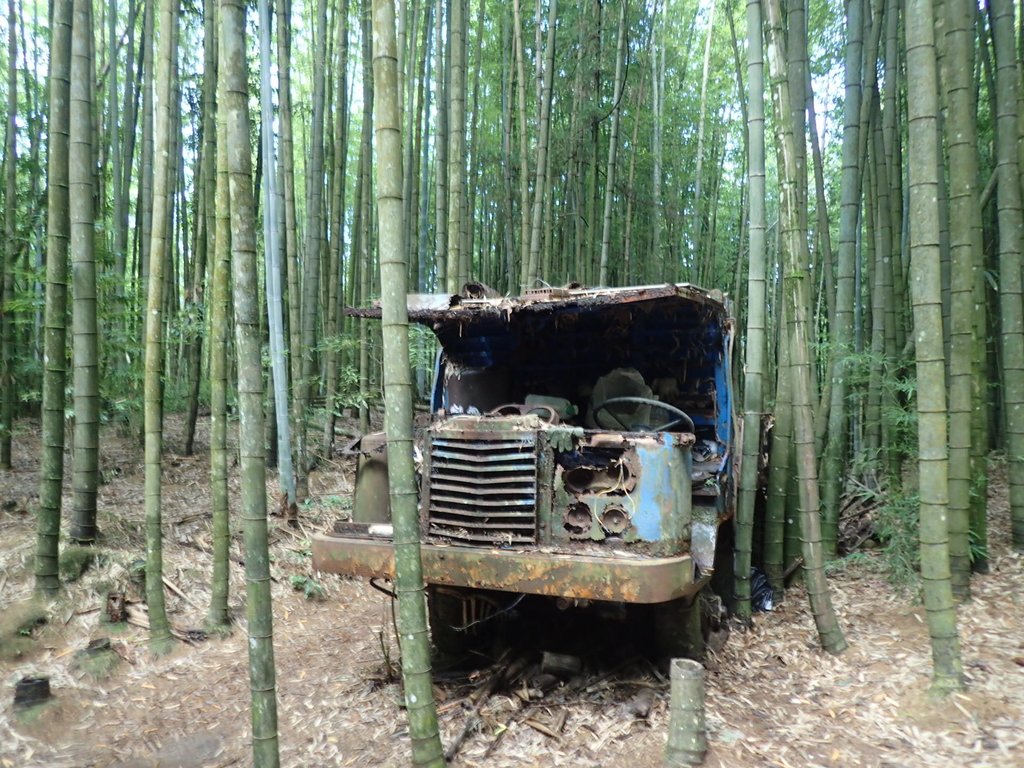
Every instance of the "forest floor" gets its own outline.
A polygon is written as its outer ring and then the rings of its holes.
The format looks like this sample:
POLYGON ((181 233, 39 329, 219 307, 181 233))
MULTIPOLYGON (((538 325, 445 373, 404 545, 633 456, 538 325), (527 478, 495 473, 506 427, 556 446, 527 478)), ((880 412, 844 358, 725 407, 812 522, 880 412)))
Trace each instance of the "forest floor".
MULTIPOLYGON (((973 578, 973 599, 961 608, 959 623, 967 688, 941 701, 929 695, 931 660, 923 608, 915 595, 889 585, 876 554, 831 569, 832 595, 850 648, 836 658, 821 651, 802 588, 794 587, 775 611, 758 615, 752 631, 736 632, 706 661, 707 766, 725 768, 760 766, 1024 766, 1024 557, 1009 550, 1005 471, 997 464, 991 477, 991 573, 973 578)), ((107 593, 122 590, 132 599, 131 563, 144 557, 142 455, 138 444, 108 429, 103 441, 99 560, 44 608, 46 623, 24 627, 30 614, 38 480, 39 434, 25 423, 16 438, 15 469, 0 473, 0 766, 239 766, 251 763, 243 567, 232 564, 231 584, 236 626, 229 636, 183 642, 168 656, 152 658, 142 626, 104 622, 107 593), (50 677, 52 702, 25 712, 12 706, 15 682, 36 674, 50 677), (112 666, 83 664, 79 651, 96 638, 110 638, 112 666)), ((325 465, 311 477, 312 502, 302 509, 300 529, 273 517, 271 539, 280 748, 284 766, 408 766, 409 744, 399 685, 389 598, 365 583, 311 573, 308 536, 327 527, 350 506, 351 467, 342 462, 325 465), (317 599, 295 588, 292 577, 309 577, 317 599)), ((600 660, 583 658, 583 673, 540 696, 522 684, 500 687, 479 708, 479 720, 452 762, 460 766, 590 766, 631 768, 662 765, 668 718, 669 684, 653 665, 633 658, 604 667, 600 660)), ((211 574, 206 423, 202 423, 195 457, 180 456, 180 421, 169 419, 164 478, 165 574, 177 590, 166 593, 171 623, 182 631, 202 627, 211 574)), ((436 684, 442 740, 449 746, 471 717, 471 696, 487 684, 487 671, 446 678, 436 684)), ((236 529, 231 555, 242 560, 240 537, 236 529)), ((144 606, 131 606, 138 623, 144 606)))

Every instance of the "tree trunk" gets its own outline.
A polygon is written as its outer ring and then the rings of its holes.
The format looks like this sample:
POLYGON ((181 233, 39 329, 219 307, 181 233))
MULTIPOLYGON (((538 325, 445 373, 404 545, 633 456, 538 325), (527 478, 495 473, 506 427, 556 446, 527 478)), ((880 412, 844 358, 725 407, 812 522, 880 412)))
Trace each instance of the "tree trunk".
MULTIPOLYGON (((45 173, 44 163, 41 157, 41 146, 44 142, 43 113, 45 109, 40 105, 45 92, 34 97, 30 83, 30 72, 41 72, 40 52, 37 47, 29 61, 26 26, 28 26, 27 14, 23 14, 21 20, 21 37, 22 41, 24 86, 28 108, 27 126, 29 134, 29 187, 32 204, 30 220, 31 244, 23 250, 25 266, 32 265, 36 271, 32 287, 33 295, 36 303, 33 320, 32 353, 39 368, 45 367, 43 356, 45 269, 45 223, 43 181, 45 173)), ((32 21, 39 28, 39 10, 37 6, 33 10, 32 21)))
POLYGON ((268 768, 279 765, 267 515, 261 341, 256 256, 255 213, 251 167, 250 123, 248 109, 248 68, 245 53, 245 5, 235 0, 221 0, 221 71, 225 96, 222 107, 227 113, 227 139, 231 218, 231 233, 236 345, 238 360, 239 442, 243 536, 244 541, 253 752, 253 763, 259 768, 268 768))
POLYGON ((450 46, 451 24, 444 11, 446 0, 437 0, 436 34, 437 78, 437 112, 435 130, 435 245, 434 249, 435 269, 435 290, 442 291, 447 290, 448 202, 448 165, 449 131, 448 127, 450 103, 448 94, 451 70, 450 63, 450 46), (444 34, 446 29, 448 34, 448 45, 444 34))
POLYGON ((786 0, 785 9, 785 26, 787 58, 786 72, 791 98, 791 118, 793 122, 793 137, 795 146, 796 186, 799 225, 804 234, 808 232, 807 148, 806 143, 807 126, 806 109, 806 89, 805 84, 808 70, 807 35, 807 9, 805 0, 786 0))
MULTIPOLYGON (((216 117, 216 226, 213 253, 210 360, 211 418, 210 424, 212 545, 213 559, 212 593, 207 622, 213 628, 226 627, 230 621, 228 606, 229 587, 230 549, 227 430, 228 356, 231 288, 230 284, 231 234, 229 183, 227 159, 227 117, 224 110, 218 110, 216 117)), ((223 103, 226 97, 223 78, 218 76, 220 47, 218 38, 214 70, 205 72, 204 76, 217 78, 218 102, 223 103)), ((210 0, 210 13, 214 12, 218 4, 210 0)), ((214 27, 219 33, 219 24, 214 27)))
POLYGON ((600 262, 599 285, 608 285, 608 268, 611 234, 612 210, 614 194, 619 125, 621 112, 620 107, 623 85, 623 67, 625 55, 625 14, 626 4, 623 0, 620 4, 620 11, 617 40, 616 64, 613 97, 612 120, 610 131, 606 177, 602 239, 600 262))
POLYGON ((820 533, 820 507, 814 439, 812 374, 810 362, 807 313, 808 297, 806 239, 802 233, 798 212, 796 147, 793 138, 792 122, 784 118, 792 112, 788 82, 785 76, 785 44, 782 31, 782 15, 778 0, 769 0, 767 7, 767 57, 773 88, 780 172, 780 215, 783 241, 785 294, 790 315, 788 331, 793 391, 794 438, 798 484, 803 566, 808 596, 823 649, 837 654, 847 647, 832 606, 824 571, 824 559, 820 533))
MULTIPOLYGON (((627 176, 626 191, 626 209, 624 218, 623 237, 623 251, 622 284, 627 285, 637 284, 632 276, 635 270, 634 261, 634 224, 637 200, 636 177, 636 168, 637 152, 630 152, 629 168, 627 176)), ((633 127, 630 143, 631 148, 637 146, 641 121, 638 115, 633 122, 633 127)), ((646 96, 644 84, 640 83, 634 108, 638 111, 646 96)))
MULTIPOLYGON (((110 133, 111 139, 113 201, 112 206, 112 237, 115 281, 114 294, 118 310, 123 311, 124 284, 128 227, 128 214, 127 207, 130 176, 126 184, 126 170, 130 174, 131 158, 126 148, 134 145, 135 122, 134 109, 134 83, 132 77, 132 61, 134 49, 135 19, 138 6, 135 0, 130 0, 128 12, 129 22, 127 26, 127 50, 124 92, 124 119, 123 124, 118 113, 116 70, 117 71, 115 40, 111 40, 111 52, 110 63, 112 79, 109 98, 111 117, 110 133), (122 124, 126 132, 123 144, 119 138, 122 124)), ((116 27, 115 3, 111 2, 110 31, 113 39, 116 27)))
MULTIPOLYGON (((883 383, 893 381, 896 355, 894 297, 892 264, 899 259, 899 254, 893 250, 893 226, 889 196, 890 191, 880 116, 876 110, 872 128, 873 138, 872 150, 877 221, 876 258, 877 276, 873 293, 878 292, 877 312, 880 316, 877 322, 880 340, 880 368, 883 383)), ((882 386, 879 393, 880 413, 880 437, 879 469, 887 485, 899 481, 899 451, 892 438, 892 419, 887 415, 895 412, 900 405, 894 400, 892 386, 882 386)), ((875 94, 876 104, 881 104, 875 94)), ((872 312, 874 322, 875 308, 872 312)))
POLYGON ((59 589, 58 562, 64 467, 65 416, 67 264, 70 233, 69 210, 69 115, 72 9, 72 0, 56 0, 53 7, 50 45, 47 195, 47 255, 42 424, 42 464, 40 470, 40 505, 35 573, 37 590, 51 596, 59 589))
POLYGON ((12 440, 16 386, 14 374, 16 351, 12 304, 14 296, 14 272, 18 254, 16 233, 17 109, 17 18, 14 0, 8 0, 8 74, 4 164, 5 168, 4 219, 5 242, 0 260, 0 391, 0 468, 7 469, 12 468, 12 440))
MULTIPOLYGON (((282 492, 290 514, 295 511, 296 487, 292 461, 288 395, 288 376, 284 328, 281 256, 283 250, 280 231, 278 227, 280 199, 277 174, 268 171, 264 186, 264 247, 268 322, 270 343, 279 476, 282 492)), ((271 18, 268 0, 260 0, 260 50, 261 132, 263 139, 263 156, 267 168, 276 168, 276 153, 273 124, 271 84, 271 18)))
POLYGON ((97 303, 94 240, 94 196, 92 103, 89 99, 93 65, 90 55, 92 47, 91 0, 75 0, 72 38, 69 171, 73 309, 73 381, 75 417, 73 459, 73 516, 70 538, 85 543, 93 543, 96 537, 96 513, 99 476, 99 415, 97 303))
MULTIPOLYGON (((473 78, 472 101, 470 123, 469 167, 467 177, 467 189, 465 194, 467 214, 463 216, 463 239, 462 248, 463 262, 472 267, 475 242, 476 222, 477 194, 481 186, 479 160, 480 84, 483 59, 483 38, 486 33, 485 22, 486 3, 480 2, 476 22, 476 35, 473 78)), ((481 265, 481 278, 486 278, 481 265)), ((467 271, 466 280, 471 276, 467 271)))
POLYGON ((337 110, 334 139, 335 151, 332 211, 330 233, 330 261, 327 318, 325 334, 329 340, 325 364, 326 374, 325 395, 326 411, 322 450, 327 458, 332 455, 334 448, 334 435, 336 420, 339 358, 338 347, 341 327, 340 312, 343 303, 340 299, 340 281, 345 243, 344 232, 349 124, 350 107, 348 96, 348 69, 349 55, 348 32, 349 1, 343 0, 338 24, 337 41, 339 50, 338 83, 336 90, 337 110))
POLYGON ((999 250, 999 292, 1001 323, 1000 341, 1003 360, 1003 397, 1010 496, 1012 543, 1015 550, 1024 551, 1024 300, 1022 296, 1022 233, 1024 218, 1022 214, 1020 178, 1017 162, 1017 99, 1020 88, 1020 76, 1014 54, 1014 8, 1010 0, 992 0, 991 6, 996 59, 997 103, 996 142, 998 185, 999 250))
POLYGON ((422 113, 418 117, 416 131, 416 143, 419 148, 418 162, 419 176, 417 227, 417 260, 418 270, 417 291, 426 292, 430 286, 430 272, 431 266, 428 242, 429 225, 430 183, 429 165, 430 157, 430 142, 426 139, 429 129, 433 89, 426 85, 431 81, 432 53, 432 44, 433 4, 427 0, 426 5, 426 17, 424 25, 423 62, 421 69, 424 73, 418 87, 422 95, 419 101, 422 113))
POLYGON ((154 60, 156 0, 143 0, 144 6, 142 41, 143 50, 142 113, 139 192, 137 217, 139 222, 137 275, 143 292, 148 284, 153 212, 154 156, 154 60))
MULTIPOLYGON (((652 174, 651 235, 652 240, 651 251, 651 266, 657 270, 663 280, 670 280, 661 245, 662 223, 662 120, 664 99, 665 53, 668 41, 662 40, 660 46, 656 42, 657 38, 652 35, 652 145, 651 149, 652 159, 652 174)), ((656 21, 659 26, 665 26, 656 21)))
POLYGON ((891 209, 890 219, 893 225, 892 262, 895 314, 896 348, 902 351, 906 342, 906 312, 909 307, 904 266, 907 262, 904 221, 904 191, 903 187, 902 138, 899 124, 901 119, 898 105, 905 78, 902 67, 899 39, 899 24, 900 4, 891 2, 885 8, 885 67, 882 124, 889 175, 889 194, 891 209))
POLYGON ((376 43, 373 62, 375 99, 374 118, 380 174, 378 180, 378 250, 380 257, 384 351, 385 425, 388 441, 390 501, 395 534, 394 541, 396 574, 395 589, 398 599, 398 626, 406 706, 414 766, 441 766, 445 765, 433 696, 420 547, 413 451, 412 383, 410 377, 407 307, 407 275, 402 220, 402 158, 397 83, 393 1, 373 0, 373 30, 376 43))
POLYGON ((691 234, 691 272, 694 282, 698 281, 699 267, 698 260, 703 236, 702 185, 704 142, 708 96, 707 90, 710 73, 712 36, 716 4, 716 0, 711 0, 707 34, 705 45, 703 71, 700 99, 700 109, 697 128, 696 158, 694 176, 694 189, 691 234))
MULTIPOLYGON (((370 199, 372 183, 371 163, 372 159, 373 103, 374 88, 372 70, 370 0, 362 0, 362 34, 363 88, 364 95, 360 157, 359 190, 356 201, 359 210, 356 221, 358 234, 355 264, 358 268, 359 285, 354 304, 365 305, 370 299, 370 235, 372 231, 370 219, 370 199)), ((359 318, 359 351, 358 366, 360 407, 359 412, 360 432, 365 435, 370 429, 368 400, 370 396, 369 321, 365 318, 359 318)), ((438 160, 437 171, 439 179, 445 175, 442 171, 444 167, 438 160)), ((443 280, 439 271, 437 280, 443 280)))
POLYGON ((976 471, 972 466, 973 371, 975 339, 975 316, 973 290, 975 266, 982 251, 982 227, 978 180, 978 136, 975 114, 973 73, 974 63, 970 4, 965 0, 943 0, 947 31, 944 41, 936 41, 947 48, 942 75, 946 93, 945 137, 948 157, 951 253, 951 329, 949 371, 949 496, 948 523, 953 595, 960 600, 969 599, 971 565, 969 531, 971 483, 976 471))
POLYGON ((821 472, 823 479, 822 499, 823 531, 827 555, 833 555, 836 549, 839 509, 849 437, 848 396, 849 358, 853 352, 855 287, 854 280, 861 191, 860 146, 861 73, 863 48, 862 36, 862 0, 847 0, 844 118, 840 213, 836 286, 836 303, 835 322, 831 329, 833 350, 832 375, 828 430, 821 472))
POLYGON ((584 189, 585 230, 582 251, 582 262, 578 267, 578 279, 585 284, 592 284, 597 276, 594 262, 597 224, 598 169, 600 153, 600 124, 602 120, 600 100, 603 80, 602 60, 603 5, 601 0, 592 0, 592 17, 587 20, 587 32, 584 80, 584 88, 589 90, 589 103, 590 113, 586 120, 589 139, 585 144, 586 164, 587 168, 584 189))
POLYGON ((403 131, 407 139, 403 146, 403 221, 405 228, 404 242, 407 248, 406 260, 409 268, 409 282, 415 289, 419 281, 419 264, 415 254, 417 239, 415 232, 418 211, 417 206, 419 169, 418 165, 420 133, 418 129, 422 122, 425 60, 419 56, 431 36, 429 18, 433 3, 416 0, 410 13, 404 1, 399 8, 399 73, 401 100, 409 106, 402 108, 403 131), (422 47, 418 36, 422 21, 424 40, 422 47), (407 29, 406 17, 411 17, 411 28, 407 29))
MULTIPOLYGON (((298 268, 298 241, 295 190, 293 124, 291 93, 291 0, 280 0, 275 6, 277 33, 277 69, 279 81, 279 121, 281 133, 280 157, 278 170, 284 205, 284 238, 287 296, 290 379, 293 388, 298 388, 301 377, 301 303, 298 268)), ((297 428, 299 423, 298 398, 294 397, 292 422, 297 428)))
POLYGON ((163 441, 163 411, 162 398, 164 286, 169 211, 171 207, 170 193, 169 154, 172 107, 171 103, 173 59, 177 55, 174 43, 178 21, 178 6, 174 0, 163 0, 158 8, 161 15, 155 101, 158 108, 154 129, 153 218, 145 334, 144 425, 145 439, 145 498, 147 554, 146 600, 149 614, 152 651, 156 654, 166 653, 173 643, 165 608, 163 582, 161 483, 161 465, 163 441))
POLYGON ((557 18, 557 0, 549 0, 549 9, 546 50, 546 61, 541 92, 540 119, 535 183, 534 187, 533 208, 530 218, 531 229, 528 267, 524 290, 534 286, 539 275, 543 207, 545 196, 549 191, 545 182, 549 162, 550 116, 552 97, 552 79, 554 75, 554 60, 555 34, 557 18))
POLYGON ((449 30, 451 45, 448 53, 451 63, 451 81, 448 96, 448 175, 446 277, 446 290, 450 293, 458 293, 460 288, 461 236, 461 222, 464 187, 465 165, 465 71, 464 66, 465 40, 465 0, 449 0, 449 30))
MULTIPOLYGON (((789 564, 786 555, 786 529, 792 527, 794 505, 790 496, 791 474, 791 459, 793 442, 792 378, 790 374, 790 352, 783 340, 783 335, 773 329, 774 346, 777 356, 777 365, 775 373, 774 423, 769 461, 763 560, 765 573, 774 591, 781 597, 784 589, 783 575, 789 564)), ((774 304, 779 314, 776 327, 785 328, 786 320, 790 311, 784 301, 776 300, 774 304)))
MULTIPOLYGON (((817 222, 816 236, 819 256, 816 274, 821 274, 826 308, 825 318, 816 318, 816 327, 833 327, 835 320, 835 272, 828 203, 825 192, 824 169, 810 68, 805 69, 807 119, 811 144, 815 191, 817 222)), ((815 417, 816 432, 815 439, 817 455, 822 456, 828 425, 827 410, 830 404, 832 381, 832 370, 836 357, 830 354, 824 364, 823 387, 818 399, 815 417)), ((826 557, 831 557, 835 550, 836 530, 826 530, 825 523, 827 517, 823 512, 823 540, 826 550, 826 557)))
POLYGON ((738 616, 748 622, 751 616, 750 593, 750 566, 755 503, 757 494, 761 448, 761 425, 763 405, 764 358, 766 347, 765 314, 766 305, 765 200, 765 147, 764 72, 761 6, 759 0, 749 0, 747 4, 747 43, 749 90, 748 117, 748 150, 750 203, 747 323, 744 369, 742 453, 739 497, 737 509, 735 583, 738 616))
POLYGON ((909 136, 909 170, 911 205, 911 279, 916 353, 919 462, 921 574, 933 656, 933 680, 936 688, 946 690, 962 688, 962 673, 949 566, 947 516, 947 456, 946 405, 941 290, 938 195, 939 180, 936 168, 938 95, 931 0, 908 0, 905 22, 908 81, 915 85, 908 92, 909 136))
MULTIPOLYGON (((202 89, 203 108, 202 115, 202 149, 198 176, 194 185, 201 191, 197 194, 195 263, 193 273, 193 301, 189 319, 192 331, 187 350, 189 389, 186 422, 185 455, 192 455, 198 414, 200 382, 202 366, 202 339, 205 334, 207 314, 204 285, 208 263, 214 248, 216 164, 216 74, 204 74, 202 89)), ((204 73, 216 73, 215 0, 204 0, 204 73)))
MULTIPOLYGON (((860 458, 863 464, 871 487, 878 487, 877 467, 881 438, 880 400, 881 380, 881 356, 884 332, 880 326, 884 314, 878 303, 882 292, 874 280, 881 272, 876 262, 877 245, 877 214, 875 180, 876 174, 872 167, 874 151, 866 158, 864 170, 864 222, 862 238, 862 260, 868 292, 866 304, 868 308, 868 334, 867 355, 868 383, 863 395, 862 449, 860 458)), ((873 120, 861 127, 869 137, 873 135, 873 120)), ((876 100, 875 92, 868 92, 865 97, 876 100)))
POLYGON ((310 467, 307 444, 307 420, 315 371, 317 322, 322 235, 323 163, 324 154, 323 139, 327 27, 326 20, 326 0, 318 0, 313 88, 313 107, 306 229, 304 233, 304 251, 301 307, 302 325, 300 353, 302 363, 296 398, 296 496, 302 501, 308 496, 308 471, 310 467))
POLYGON ((531 211, 529 196, 529 168, 526 101, 526 85, 520 5, 520 0, 513 0, 513 44, 516 66, 517 118, 519 153, 520 240, 520 292, 530 286, 529 271, 531 229, 530 222, 531 211))

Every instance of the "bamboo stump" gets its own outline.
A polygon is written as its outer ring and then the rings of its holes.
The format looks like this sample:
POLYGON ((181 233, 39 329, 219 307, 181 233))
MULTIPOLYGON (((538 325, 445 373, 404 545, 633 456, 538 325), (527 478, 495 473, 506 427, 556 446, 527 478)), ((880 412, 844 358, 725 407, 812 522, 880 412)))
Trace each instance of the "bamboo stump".
POLYGON ((672 660, 670 674, 671 685, 670 718, 665 757, 665 768, 702 765, 707 751, 706 728, 704 706, 704 670, 701 663, 690 659, 677 658, 672 660))
POLYGON ((16 683, 13 703, 14 709, 25 709, 47 701, 51 696, 49 677, 23 677, 16 683))

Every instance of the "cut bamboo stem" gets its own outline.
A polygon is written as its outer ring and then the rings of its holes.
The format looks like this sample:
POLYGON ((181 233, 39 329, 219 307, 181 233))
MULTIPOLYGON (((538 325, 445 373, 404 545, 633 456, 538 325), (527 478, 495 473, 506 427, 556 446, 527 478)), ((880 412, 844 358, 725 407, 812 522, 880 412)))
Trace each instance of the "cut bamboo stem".
POLYGON ((670 722, 665 757, 665 768, 676 768, 680 766, 694 766, 703 764, 707 749, 704 703, 704 669, 701 663, 690 659, 672 659, 670 673, 670 722))

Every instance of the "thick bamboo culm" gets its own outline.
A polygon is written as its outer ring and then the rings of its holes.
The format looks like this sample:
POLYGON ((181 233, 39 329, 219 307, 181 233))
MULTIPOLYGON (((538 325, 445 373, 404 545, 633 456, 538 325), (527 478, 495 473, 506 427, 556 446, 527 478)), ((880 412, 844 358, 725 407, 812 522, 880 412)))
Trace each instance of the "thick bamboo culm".
POLYGON ((703 764, 707 749, 704 703, 704 669, 700 662, 689 659, 672 659, 670 673, 671 689, 669 729, 665 757, 665 768, 676 768, 680 766, 694 766, 703 764))

